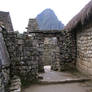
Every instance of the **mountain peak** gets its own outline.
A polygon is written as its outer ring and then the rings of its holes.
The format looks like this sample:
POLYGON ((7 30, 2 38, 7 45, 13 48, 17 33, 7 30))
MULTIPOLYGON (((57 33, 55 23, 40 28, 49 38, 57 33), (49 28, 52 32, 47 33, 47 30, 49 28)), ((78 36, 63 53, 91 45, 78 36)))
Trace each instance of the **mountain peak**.
POLYGON ((40 30, 62 30, 64 26, 62 22, 58 20, 58 19, 53 10, 49 8, 46 9, 39 14, 38 14, 36 18, 39 26, 40 30))
POLYGON ((48 8, 46 9, 41 13, 45 12, 48 13, 54 13, 54 11, 52 9, 48 8))

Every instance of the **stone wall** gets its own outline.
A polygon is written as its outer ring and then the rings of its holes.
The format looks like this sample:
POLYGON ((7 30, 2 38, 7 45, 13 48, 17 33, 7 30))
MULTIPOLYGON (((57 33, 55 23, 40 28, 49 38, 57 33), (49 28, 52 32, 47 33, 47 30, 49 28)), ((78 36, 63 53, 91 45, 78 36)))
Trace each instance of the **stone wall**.
POLYGON ((21 86, 21 81, 19 77, 17 76, 13 76, 15 77, 12 77, 10 81, 9 88, 8 89, 10 90, 5 92, 21 92, 22 91, 21 86))
POLYGON ((7 32, 7 31, 5 28, 2 32, 4 39, 7 50, 9 54, 10 64, 10 75, 11 77, 17 73, 16 71, 16 67, 15 66, 21 62, 19 62, 20 60, 18 55, 20 54, 18 54, 19 52, 17 41, 16 36, 17 38, 17 34, 13 32, 7 32))
POLYGON ((62 33, 58 38, 58 42, 60 50, 60 66, 61 70, 65 70, 75 67, 76 57, 76 42, 75 33, 73 32, 68 32, 67 30, 63 30, 62 33))
POLYGON ((22 40, 22 44, 20 45, 22 45, 21 58, 21 62, 22 64, 20 69, 20 73, 19 73, 22 80, 29 82, 30 82, 37 79, 38 77, 38 61, 39 53, 35 47, 33 47, 33 44, 32 39, 28 34, 24 33, 21 40, 22 40))
MULTIPOLYGON (((59 31, 55 31, 51 30, 52 31, 44 31, 34 32, 33 35, 34 33, 33 38, 33 42, 36 43, 36 47, 40 52, 40 58, 41 56, 40 61, 38 64, 39 66, 43 66, 44 65, 46 61, 45 60, 47 59, 43 60, 45 45, 44 40, 46 39, 44 38, 49 38, 56 37, 57 39, 57 43, 54 49, 55 50, 53 55, 51 57, 54 57, 52 58, 53 60, 51 61, 52 69, 55 70, 60 70, 58 71, 63 70, 65 70, 73 67, 73 68, 75 67, 76 57, 76 40, 75 33, 73 32, 69 32, 66 30, 59 31), (59 48, 59 52, 58 49, 56 49, 57 46, 59 48), (41 61, 41 65, 40 63, 41 61)), ((52 52, 53 54, 53 51, 51 47, 48 52, 52 50, 51 54, 52 52)), ((51 58, 49 57, 48 57, 49 60, 51 58)), ((51 53, 46 53, 49 54, 51 53)), ((52 46, 54 47, 54 45, 52 46)))
POLYGON ((42 57, 43 57, 44 47, 44 37, 40 35, 36 34, 32 36, 32 39, 33 47, 35 47, 37 51, 39 56, 38 57, 38 72, 44 72, 44 63, 42 57))
POLYGON ((29 19, 27 30, 28 33, 32 31, 38 30, 39 29, 38 24, 36 19, 29 19))
POLYGON ((51 65, 52 62, 57 61, 57 54, 55 53, 59 53, 59 49, 57 45, 51 44, 45 44, 44 47, 43 58, 42 56, 44 64, 45 65, 51 65))
POLYGON ((51 65, 51 62, 52 64, 55 60, 57 63, 57 58, 58 58, 56 53, 59 53, 59 48, 57 42, 57 38, 55 37, 48 38, 50 37, 44 39, 44 48, 43 57, 44 65, 51 65))
POLYGON ((57 38, 57 45, 56 43, 54 48, 54 45, 52 49, 51 48, 52 58, 51 65, 53 70, 61 70, 66 69, 67 66, 65 65, 67 64, 71 65, 72 61, 75 61, 76 55, 76 48, 75 44, 76 42, 74 36, 75 38, 75 34, 74 33, 70 33, 64 30, 58 34, 57 32, 48 33, 47 32, 39 34, 40 33, 30 35, 30 34, 27 33, 21 34, 13 32, 7 32, 7 31, 4 27, 3 30, 0 34, 0 50, 1 48, 0 53, 1 58, 0 65, 1 70, 0 73, 0 78, 2 82, 1 89, 2 90, 4 90, 6 86, 7 85, 9 80, 9 75, 12 80, 14 76, 18 76, 21 79, 22 83, 26 83, 31 82, 34 80, 38 79, 38 73, 40 72, 44 72, 44 63, 42 59, 43 58, 44 46, 44 38, 47 37, 53 37, 53 36, 57 38), (10 74, 9 72, 10 69, 10 74), (57 33, 57 36, 56 34, 57 33))
MULTIPOLYGON (((3 47, 1 51, 3 51, 3 52, 1 56, 3 56, 3 58, 7 59, 7 57, 4 57, 5 56, 4 53, 6 53, 7 50, 9 54, 9 60, 10 60, 10 63, 9 62, 10 66, 9 66, 9 69, 10 69, 10 74, 8 74, 8 76, 5 76, 6 78, 8 78, 9 75, 11 79, 15 76, 18 76, 21 79, 22 84, 25 84, 26 82, 32 82, 33 80, 36 80, 38 78, 38 57, 39 57, 39 54, 37 50, 35 47, 33 47, 32 43, 33 45, 31 38, 28 34, 25 33, 25 34, 19 34, 15 32, 7 32, 6 29, 3 29, 3 30, 1 34, 3 34, 2 36, 3 36, 3 39, 6 47, 6 50, 5 49, 3 49, 4 47, 3 43, 1 43, 1 47, 3 45, 3 47), (4 52, 3 50, 5 50, 4 52), (30 77, 28 78, 28 77, 30 77)), ((4 61, 3 63, 5 62, 6 65, 6 62, 4 61)), ((2 40, 1 38, 0 40, 2 40)), ((0 42, 2 42, 2 41, 0 41, 0 42)), ((2 80, 3 80, 3 77, 2 80)), ((8 80, 8 79, 5 79, 8 80)), ((8 68, 7 69, 8 70, 8 68)), ((2 58, 1 58, 2 59, 2 58)), ((4 67, 5 68, 5 67, 4 67)), ((5 70, 4 71, 5 71, 5 70)), ((1 75, 2 76, 2 75, 1 75)))
MULTIPOLYGON (((52 58, 51 63, 51 69, 56 71, 60 71, 60 48, 57 46, 56 45, 54 49, 52 49, 51 58, 52 58)), ((53 44, 52 46, 54 47, 53 44)))
POLYGON ((11 63, 10 70, 10 74, 11 78, 16 75, 19 76, 22 82, 22 84, 25 84, 26 82, 30 82, 36 79, 37 79, 38 75, 38 53, 36 49, 36 47, 35 49, 32 45, 32 41, 31 38, 28 34, 24 33, 25 34, 20 34, 13 32, 9 32, 9 33, 5 30, 3 33, 5 41, 8 51, 10 58, 10 62, 11 60, 10 65, 11 63))
POLYGON ((10 71, 9 66, 10 68, 10 64, 9 55, 7 51, 7 50, 4 40, 2 33, 3 30, 0 26, 0 92, 6 92, 7 90, 8 85, 10 77, 9 78, 10 71))
POLYGON ((91 28, 85 29, 77 32, 77 63, 76 63, 78 70, 92 77, 92 26, 91 28))

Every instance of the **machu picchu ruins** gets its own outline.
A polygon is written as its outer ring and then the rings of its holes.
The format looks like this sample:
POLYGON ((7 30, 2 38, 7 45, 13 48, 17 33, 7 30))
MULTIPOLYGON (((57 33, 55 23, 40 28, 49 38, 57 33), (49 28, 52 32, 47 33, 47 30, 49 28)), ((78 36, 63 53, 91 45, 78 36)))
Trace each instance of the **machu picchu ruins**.
MULTIPOLYGON (((24 91, 26 90, 25 86, 33 84, 41 84, 40 86, 52 84, 60 84, 64 85, 68 83, 70 85, 74 85, 71 83, 77 83, 81 83, 81 85, 85 84, 83 90, 79 84, 77 85, 79 89, 79 91, 77 88, 74 84, 75 91, 72 89, 74 91, 70 91, 73 92, 92 92, 92 42, 92 1, 90 1, 69 23, 63 28, 60 30, 53 29, 51 30, 43 30, 39 28, 39 25, 36 18, 30 18, 28 22, 28 24, 26 28, 27 32, 20 33, 14 30, 9 12, 6 12, 0 11, 0 92, 32 92, 30 91, 24 91), (87 89, 85 88, 86 82, 90 85, 89 90, 87 89), (46 69, 45 70, 46 66, 50 66, 50 70, 46 69), (83 91, 84 90, 88 90, 89 91, 83 91), (80 91, 81 88, 82 91, 80 91)), ((52 91, 55 92, 59 92, 57 91, 52 91)), ((65 92, 67 91, 63 91, 61 92, 65 92)), ((64 87, 62 88, 61 86, 62 90, 64 87)), ((38 92, 40 92, 39 89, 38 92)))

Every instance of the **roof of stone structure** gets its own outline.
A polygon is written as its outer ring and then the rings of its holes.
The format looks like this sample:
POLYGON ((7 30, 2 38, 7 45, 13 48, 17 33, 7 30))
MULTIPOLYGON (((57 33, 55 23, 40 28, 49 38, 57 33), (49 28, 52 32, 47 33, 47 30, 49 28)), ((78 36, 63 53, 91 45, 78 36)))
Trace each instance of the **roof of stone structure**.
POLYGON ((65 26, 64 30, 65 29, 69 31, 80 28, 81 26, 81 28, 87 26, 92 23, 92 0, 78 13, 75 17, 74 15, 74 18, 65 26))
POLYGON ((0 15, 6 16, 9 15, 9 12, 0 11, 0 15))

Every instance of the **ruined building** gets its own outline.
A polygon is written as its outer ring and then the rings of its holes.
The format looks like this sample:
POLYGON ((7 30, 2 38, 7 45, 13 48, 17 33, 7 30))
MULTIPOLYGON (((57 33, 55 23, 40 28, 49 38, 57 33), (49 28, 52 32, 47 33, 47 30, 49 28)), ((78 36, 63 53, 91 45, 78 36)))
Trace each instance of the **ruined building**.
POLYGON ((72 66, 74 70, 77 67, 78 70, 92 77, 92 27, 91 23, 92 25, 91 19, 92 21, 92 2, 91 0, 87 6, 77 15, 70 21, 64 29, 64 30, 59 31, 57 30, 39 30, 38 25, 35 19, 30 19, 28 24, 27 31, 22 34, 17 33, 13 31, 13 29, 10 17, 8 12, 0 12, 0 92, 21 92, 21 87, 21 83, 24 84, 30 82, 30 83, 34 81, 34 80, 38 80, 39 75, 38 77, 39 72, 44 72, 44 65, 46 65, 50 64, 52 69, 55 70, 59 71, 66 70, 70 69, 72 66), (10 87, 10 85, 12 86, 14 87, 10 87), (49 57, 48 59, 46 58, 49 57), (18 83, 13 83, 16 82, 18 83), (14 85, 17 84, 16 86, 14 85), (20 90, 20 91, 16 91, 19 90, 20 90))
MULTIPOLYGON (((7 49, 5 37, 7 36, 3 35, 4 31, 4 28, 6 28, 7 32, 13 32, 13 29, 10 16, 9 13, 10 12, 0 12, 0 92, 5 92, 7 89, 10 78, 10 57, 8 49, 7 49)), ((9 44, 11 44, 10 42, 9 44)), ((10 46, 9 48, 11 48, 10 46)))
POLYGON ((5 92, 10 91, 8 92, 14 91, 21 90, 21 83, 24 84, 25 84, 25 80, 26 82, 30 82, 37 79, 38 77, 38 60, 39 52, 38 54, 36 48, 32 46, 31 40, 29 36, 27 35, 26 34, 26 33, 21 35, 14 32, 7 32, 7 30, 1 26, 0 29, 1 27, 1 48, 0 52, 1 50, 1 54, 0 58, 1 56, 0 69, 1 69, 0 74, 0 81, 1 79, 0 84, 1 85, 0 88, 1 92, 5 92), (14 81, 14 84, 18 84, 17 85, 13 85, 13 81, 14 81), (10 85, 12 85, 14 86, 12 87, 10 87, 10 85), (21 82, 20 80, 21 78, 21 82), (16 82, 18 83, 15 83, 16 82))
POLYGON ((38 24, 36 19, 29 19, 27 30, 27 32, 31 32, 32 31, 40 29, 38 28, 38 24))
POLYGON ((10 32, 14 31, 13 28, 10 16, 9 12, 6 12, 0 11, 0 22, 2 22, 5 27, 6 28, 8 32, 10 32))
MULTIPOLYGON (((72 61, 75 62, 74 60, 76 56, 75 52, 76 52, 75 48, 73 44, 75 44, 75 40, 72 39, 72 37, 73 35, 64 30, 59 31, 57 30, 40 30, 34 29, 36 30, 31 29, 30 29, 31 28, 33 28, 30 26, 33 26, 32 23, 32 21, 28 21, 31 23, 28 23, 30 27, 28 27, 28 30, 27 32, 30 30, 29 34, 30 34, 33 39, 33 41, 32 41, 35 45, 35 46, 38 50, 39 52, 40 50, 40 57, 42 57, 38 59, 41 59, 38 61, 42 62, 38 64, 41 66, 43 66, 47 64, 47 65, 50 64, 52 65, 52 69, 55 70, 59 70, 59 71, 63 70, 64 66, 62 66, 72 61), (51 44, 51 41, 53 42, 54 40, 55 44, 51 44), (58 41, 56 42, 55 43, 55 38, 58 41), (50 43, 49 40, 51 40, 50 43), (40 65, 41 64, 43 65, 40 65)), ((38 23, 34 23, 36 24, 38 23)), ((34 24, 34 28, 35 26, 34 24)))
POLYGON ((76 66, 79 71, 84 73, 87 74, 87 75, 92 77, 92 1, 90 1, 75 17, 69 22, 65 28, 65 30, 70 31, 72 34, 73 36, 74 34, 73 39, 75 39, 76 42, 75 47, 77 48, 76 51, 77 58, 76 59, 76 66))

